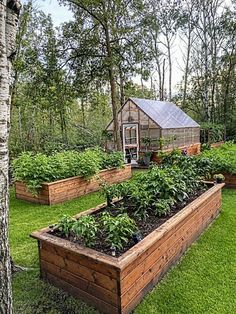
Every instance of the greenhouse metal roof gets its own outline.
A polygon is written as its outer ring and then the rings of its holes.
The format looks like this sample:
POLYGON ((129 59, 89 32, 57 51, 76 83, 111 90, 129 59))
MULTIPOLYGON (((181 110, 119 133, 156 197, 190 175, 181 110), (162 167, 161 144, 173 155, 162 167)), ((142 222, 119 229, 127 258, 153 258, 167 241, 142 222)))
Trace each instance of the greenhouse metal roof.
POLYGON ((129 98, 134 103, 146 114, 163 129, 169 128, 200 127, 198 123, 197 123, 177 106, 173 103, 164 101, 152 100, 136 98, 129 98))

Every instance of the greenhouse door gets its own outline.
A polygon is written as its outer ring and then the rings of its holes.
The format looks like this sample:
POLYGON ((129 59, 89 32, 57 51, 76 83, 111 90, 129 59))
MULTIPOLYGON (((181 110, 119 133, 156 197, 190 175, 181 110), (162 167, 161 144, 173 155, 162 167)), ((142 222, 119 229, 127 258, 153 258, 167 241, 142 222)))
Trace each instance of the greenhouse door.
POLYGON ((125 159, 126 163, 137 164, 138 158, 139 145, 138 130, 138 124, 124 124, 123 127, 123 147, 125 159))

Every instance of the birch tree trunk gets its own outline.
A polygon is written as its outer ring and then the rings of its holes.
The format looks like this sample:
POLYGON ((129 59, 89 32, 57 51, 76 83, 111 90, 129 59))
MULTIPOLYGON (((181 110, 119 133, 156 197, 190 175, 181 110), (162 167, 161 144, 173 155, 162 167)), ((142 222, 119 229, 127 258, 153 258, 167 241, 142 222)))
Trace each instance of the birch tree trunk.
POLYGON ((0 0, 0 313, 8 314, 12 314, 12 298, 11 275, 11 267, 9 247, 8 236, 8 215, 9 203, 8 188, 9 184, 8 175, 9 164, 8 149, 8 143, 10 120, 10 99, 9 92, 11 68, 11 62, 14 55, 15 39, 20 8, 20 3, 16 0, 0 0))
POLYGON ((170 41, 168 36, 168 34, 166 39, 167 41, 168 60, 169 70, 169 87, 168 100, 171 101, 172 99, 172 65, 171 50, 171 46, 170 41))
POLYGON ((184 75, 184 82, 183 93, 183 97, 182 108, 185 109, 186 109, 187 90, 188 84, 189 71, 190 57, 191 53, 192 39, 192 34, 191 25, 188 26, 187 44, 187 50, 186 59, 184 75))

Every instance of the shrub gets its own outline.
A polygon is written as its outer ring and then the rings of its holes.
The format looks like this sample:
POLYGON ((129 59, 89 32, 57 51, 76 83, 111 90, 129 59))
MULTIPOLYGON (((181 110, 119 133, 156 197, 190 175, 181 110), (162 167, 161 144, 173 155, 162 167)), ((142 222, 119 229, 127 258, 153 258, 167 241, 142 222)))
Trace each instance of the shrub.
POLYGON ((171 207, 172 203, 173 205, 173 200, 171 199, 160 199, 156 204, 156 206, 154 210, 155 214, 160 217, 161 216, 165 215, 170 211, 171 207))
POLYGON ((201 126, 201 143, 211 143, 218 142, 224 140, 225 130, 225 126, 220 124, 210 123, 202 123, 201 126))
POLYGON ((213 177, 216 182, 218 183, 222 183, 225 179, 224 175, 222 174, 215 174, 213 177))
POLYGON ((41 186, 42 182, 49 182, 52 178, 52 170, 49 163, 46 155, 40 153, 34 156, 32 153, 26 152, 21 154, 21 156, 13 162, 14 178, 18 180, 22 181, 26 183, 29 190, 36 196, 38 190, 41 186))
POLYGON ((77 165, 79 170, 79 175, 81 175, 85 177, 89 177, 99 172, 101 169, 102 158, 100 152, 94 150, 89 149, 80 154, 77 165))
POLYGON ((168 165, 170 163, 165 164, 160 167, 154 166, 146 172, 138 174, 133 180, 120 184, 113 185, 111 190, 108 191, 110 202, 113 197, 121 197, 124 207, 129 207, 137 218, 144 220, 152 213, 158 216, 166 215, 170 209, 170 207, 178 202, 184 201, 197 190, 202 186, 200 180, 201 178, 197 170, 196 165, 191 158, 182 155, 178 153, 175 153, 177 158, 174 160, 174 156, 170 156, 171 159, 172 167, 168 165))

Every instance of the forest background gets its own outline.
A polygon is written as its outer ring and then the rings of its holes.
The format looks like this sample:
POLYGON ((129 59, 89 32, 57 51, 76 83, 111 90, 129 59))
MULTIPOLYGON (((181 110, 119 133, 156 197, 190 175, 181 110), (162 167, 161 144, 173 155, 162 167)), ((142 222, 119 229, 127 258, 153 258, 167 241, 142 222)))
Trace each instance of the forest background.
MULTIPOLYGON (((202 125, 221 125, 226 131, 227 138, 233 139, 236 135, 236 75, 235 71, 236 57, 236 1, 206 0, 150 0, 124 0, 100 1, 60 0, 59 3, 69 8, 73 18, 57 26, 53 22, 52 17, 40 10, 37 1, 26 1, 21 11, 17 42, 11 93, 12 97, 11 118, 10 153, 12 158, 24 151, 43 152, 47 154, 66 149, 80 150, 92 146, 103 146, 107 135, 104 131, 109 121, 117 116, 117 112, 128 97, 135 97, 165 100, 175 102, 186 112, 202 125), (176 87, 173 83, 175 54, 182 56, 181 80, 176 87)), ((118 137, 120 130, 114 130, 118 137)))

